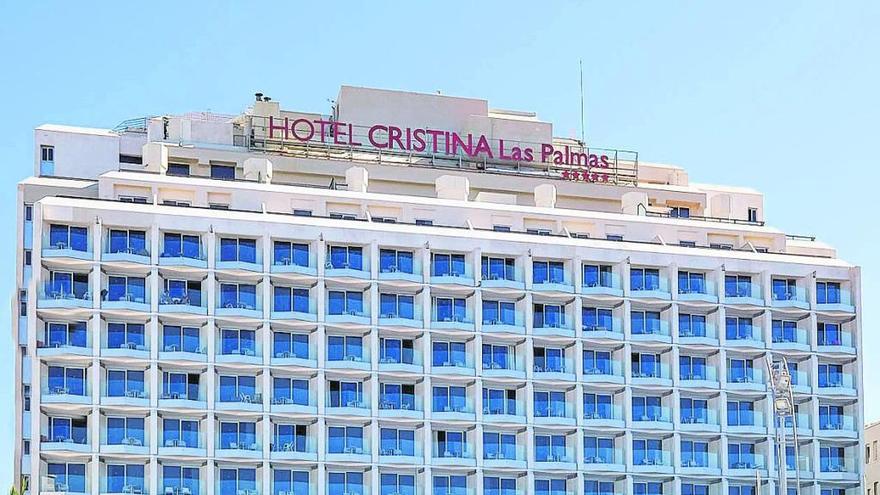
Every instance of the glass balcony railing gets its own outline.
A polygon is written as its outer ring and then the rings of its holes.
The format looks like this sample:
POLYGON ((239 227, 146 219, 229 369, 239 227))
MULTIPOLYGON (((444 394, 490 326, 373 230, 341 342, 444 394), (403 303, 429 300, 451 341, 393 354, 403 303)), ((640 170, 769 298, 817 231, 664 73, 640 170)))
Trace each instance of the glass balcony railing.
POLYGON ((665 363, 648 362, 639 364, 635 363, 631 364, 631 375, 633 379, 640 380, 662 379, 671 380, 670 366, 665 363))
POLYGON ((757 283, 739 282, 737 283, 725 283, 725 302, 729 304, 742 304, 763 305, 763 293, 762 286, 757 283))
POLYGON ((605 464, 620 465, 624 464, 624 450, 621 448, 597 448, 594 446, 584 448, 584 464, 589 468, 590 465, 605 464))
POLYGON ((819 416, 819 429, 823 432, 856 432, 856 421, 854 416, 850 415, 830 415, 826 414, 819 416))
POLYGON ((585 381, 598 381, 608 377, 623 377, 623 362, 619 360, 613 359, 605 361, 585 358, 583 364, 583 377, 585 381))
POLYGON ((655 467, 672 467, 672 452, 668 450, 647 450, 633 449, 633 466, 638 468, 655 467))
POLYGON ((539 404, 534 404, 533 417, 537 420, 542 418, 548 420, 569 419, 575 418, 575 408, 573 403, 568 402, 559 403, 555 402, 539 404))
POLYGON ((575 449, 569 446, 561 447, 556 446, 550 447, 537 445, 535 448, 535 462, 542 463, 575 463, 575 449))
POLYGON ((622 406, 614 404, 584 404, 584 420, 588 422, 605 421, 623 421, 624 418, 622 406))
POLYGON ((819 332, 817 336, 817 345, 824 348, 822 351, 831 352, 829 351, 854 349, 855 345, 854 337, 851 331, 841 330, 836 332, 819 332))
POLYGON ((556 374, 575 374, 574 361, 570 358, 539 359, 535 358, 534 363, 533 370, 536 375, 553 373, 556 374))
POLYGON ((720 469, 719 455, 714 452, 683 452, 681 455, 681 467, 687 469, 687 468, 696 469, 720 469))
POLYGON ((475 459, 474 449, 472 445, 468 444, 442 443, 434 442, 433 449, 433 457, 436 459, 467 459, 471 460, 475 459))
POLYGON ((765 456, 762 454, 744 454, 734 455, 728 454, 728 468, 734 470, 743 470, 766 469, 765 456))
POLYGON ((655 407, 649 407, 637 408, 633 405, 632 418, 634 423, 652 422, 657 423, 672 423, 672 415, 671 408, 667 406, 655 407))
POLYGON ((681 410, 679 420, 683 428, 706 426, 719 426, 719 414, 715 409, 709 408, 704 409, 681 410))
POLYGON ((728 367, 727 380, 728 384, 742 384, 765 385, 764 372, 763 368, 747 368, 739 369, 731 368, 729 364, 728 367))
POLYGON ((806 291, 804 287, 780 286, 774 286, 771 291, 772 305, 776 307, 804 307, 808 304, 806 291))
POLYGON ((640 278, 635 276, 635 273, 631 273, 630 288, 630 296, 638 298, 653 298, 666 299, 670 298, 670 287, 669 280, 666 276, 640 278))
POLYGON ((712 365, 707 365, 703 367, 680 367, 679 374, 679 380, 682 382, 682 386, 692 385, 687 382, 718 382, 718 368, 712 365))
POLYGON ((819 388, 826 390, 832 389, 851 390, 855 390, 855 377, 850 373, 838 373, 824 374, 820 372, 818 383, 819 388))

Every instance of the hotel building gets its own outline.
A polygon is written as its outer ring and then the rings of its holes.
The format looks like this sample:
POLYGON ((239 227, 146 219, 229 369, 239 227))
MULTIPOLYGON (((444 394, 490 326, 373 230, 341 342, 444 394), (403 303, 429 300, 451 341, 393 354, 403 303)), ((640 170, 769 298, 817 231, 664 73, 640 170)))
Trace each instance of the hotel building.
POLYGON ((18 185, 17 284, 14 307, 16 441, 14 468, 32 494, 269 495, 738 495, 773 494, 783 459, 792 495, 854 495, 862 493, 864 463, 860 269, 838 258, 833 248, 808 237, 788 235, 765 224, 763 196, 750 189, 692 183, 680 167, 642 162, 635 152, 583 148, 577 140, 554 137, 552 126, 532 113, 490 109, 485 100, 343 86, 329 115, 289 111, 260 94, 241 115, 191 114, 140 118, 107 130, 44 124, 35 130, 34 175, 18 185), (795 415, 776 421, 767 364, 784 358, 791 373, 795 415), (775 425, 787 429, 788 446, 777 456, 775 425))

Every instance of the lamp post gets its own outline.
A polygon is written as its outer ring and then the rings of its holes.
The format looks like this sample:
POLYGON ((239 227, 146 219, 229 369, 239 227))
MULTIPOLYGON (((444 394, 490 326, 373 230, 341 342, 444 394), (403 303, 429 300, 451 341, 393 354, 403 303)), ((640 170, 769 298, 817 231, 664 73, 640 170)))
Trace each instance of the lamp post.
MULTIPOLYGON (((766 360, 773 397, 774 421, 777 456, 778 484, 778 495, 788 495, 787 484, 787 470, 786 453, 787 446, 786 431, 786 419, 792 415, 792 420, 795 448, 795 460, 797 465, 798 449, 797 422, 791 385, 792 381, 787 362, 784 356, 778 361, 773 361, 772 356, 766 356, 766 360)), ((795 492, 800 495, 799 467, 795 465, 798 481, 795 492)))

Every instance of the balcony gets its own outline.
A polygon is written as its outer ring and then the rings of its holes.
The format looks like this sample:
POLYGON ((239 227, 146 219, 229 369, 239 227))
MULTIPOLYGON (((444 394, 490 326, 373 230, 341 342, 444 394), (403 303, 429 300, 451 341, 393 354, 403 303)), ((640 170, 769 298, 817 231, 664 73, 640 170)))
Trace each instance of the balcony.
POLYGON ((241 438, 237 440, 229 442, 225 444, 218 438, 216 442, 215 456, 220 459, 261 459, 263 452, 262 446, 257 441, 257 437, 250 439, 241 438))
POLYGON ((833 332, 825 330, 817 335, 817 340, 818 352, 825 353, 837 353, 853 355, 856 353, 854 336, 851 332, 844 330, 840 330, 833 332))
POLYGON ((422 405, 422 398, 415 395, 408 394, 392 395, 391 394, 380 396, 378 406, 380 419, 381 418, 422 419, 424 416, 422 405))
POLYGON ((694 409, 690 411, 681 410, 678 428, 684 432, 720 432, 720 425, 718 412, 713 408, 708 408, 704 409, 694 409))
POLYGON ((730 305, 735 305, 753 307, 764 307, 764 298, 761 284, 740 281, 733 283, 725 282, 725 294, 724 303, 730 305))
POLYGON ((642 364, 632 363, 631 368, 631 381, 633 385, 644 386, 659 386, 663 387, 672 385, 672 379, 669 365, 661 362, 643 362, 642 364))
POLYGON ((421 374, 423 370, 422 353, 411 349, 397 352, 386 350, 385 355, 380 355, 378 365, 379 371, 384 372, 396 372, 421 374))
POLYGON ((726 430, 729 434, 754 434, 761 435, 766 434, 768 429, 766 424, 764 415, 762 411, 763 407, 755 404, 756 411, 746 413, 740 412, 738 417, 735 418, 735 421, 731 421, 730 414, 728 414, 726 430))
POLYGON ((656 279, 650 278, 644 280, 638 279, 631 279, 631 285, 629 294, 631 298, 661 300, 666 301, 671 299, 669 283, 669 279, 664 276, 660 276, 656 279))
POLYGON ((526 450, 524 445, 496 444, 488 445, 484 443, 483 448, 483 464, 484 468, 493 469, 526 469, 527 465, 526 450))
POLYGON ((736 326, 726 325, 725 341, 726 345, 758 348, 764 348, 765 344, 761 327, 754 325, 737 324, 736 326))
POLYGON ((54 386, 44 388, 41 392, 41 402, 45 404, 85 405, 92 405, 92 398, 89 392, 87 384, 84 382, 77 384, 70 384, 63 386, 54 386))
POLYGON ((687 455, 682 454, 681 465, 681 472, 684 475, 697 476, 721 476, 721 466, 718 454, 714 452, 692 452, 687 455))
POLYGON ((207 451, 198 439, 166 438, 158 448, 158 455, 164 457, 180 457, 203 458, 207 456, 207 451))
POLYGON ((262 308, 259 301, 243 299, 223 300, 215 309, 215 316, 220 317, 256 319, 261 319, 263 315, 262 308))
POLYGON ((508 400, 499 401, 491 400, 487 404, 484 394, 484 400, 482 414, 483 421, 489 423, 499 423, 522 424, 526 423, 526 418, 525 405, 524 401, 518 400, 514 401, 508 400), (511 402, 513 403, 511 408, 511 402))
POLYGON ((395 438, 391 441, 381 441, 379 452, 379 462, 382 464, 395 464, 418 465, 423 463, 423 454, 424 450, 423 443, 418 439, 413 439, 406 441, 395 438))
POLYGON ((182 316, 191 315, 203 316, 207 315, 207 310, 206 299, 201 291, 189 291, 175 296, 165 291, 160 297, 158 309, 160 313, 180 315, 182 316))
POLYGON ((507 378, 524 379, 526 375, 525 371, 524 356, 512 352, 503 358, 497 358, 487 359, 485 355, 482 363, 482 376, 486 378, 507 378))
POLYGON ((369 312, 363 308, 353 308, 351 309, 344 309, 337 313, 328 313, 325 318, 325 321, 330 324, 361 326, 370 326, 370 316, 369 312))
POLYGON ((576 417, 574 404, 570 402, 559 403, 557 402, 552 402, 541 405, 534 404, 533 421, 535 425, 576 425, 576 417))
POLYGON ((590 448, 585 448, 582 470, 599 473, 604 472, 623 473, 626 468, 623 448, 596 448, 594 446, 590 448))
POLYGON ((657 473, 670 474, 673 472, 672 459, 672 452, 669 450, 634 450, 633 455, 633 463, 632 470, 636 473, 657 473))
POLYGON ((285 390, 282 394, 276 390, 272 398, 270 409, 271 413, 276 414, 298 414, 315 415, 317 412, 317 397, 313 390, 309 389, 304 391, 294 391, 292 394, 285 390), (300 393, 306 397, 299 397, 300 393))
POLYGON ((717 367, 708 365, 700 369, 691 368, 689 369, 680 369, 679 378, 679 386, 683 388, 702 388, 717 389, 720 385, 717 367))
POLYGON ((671 407, 666 406, 655 407, 651 406, 645 407, 638 411, 633 404, 631 428, 636 429, 667 430, 671 430, 673 427, 671 407))
POLYGON ((554 358, 544 360, 536 359, 533 368, 533 379, 540 380, 555 381, 553 380, 573 381, 576 379, 574 363, 571 358, 554 358))
POLYGON ((114 290, 111 286, 109 295, 102 300, 101 305, 101 309, 105 310, 125 312, 139 312, 146 313, 150 312, 150 300, 143 291, 137 292, 125 292, 117 296, 113 296, 114 290))
POLYGON ((577 469, 576 462, 576 458, 574 448, 568 446, 564 447, 555 446, 551 447, 543 446, 535 446, 535 456, 534 469, 539 470, 547 469, 554 470, 568 470, 573 471, 577 469))
POLYGON ((145 441, 144 431, 140 436, 131 436, 123 438, 117 443, 101 442, 100 451, 102 454, 117 455, 148 455, 150 450, 145 441))
POLYGON ((855 308, 853 298, 850 290, 842 288, 832 289, 829 282, 829 286, 827 290, 820 292, 817 287, 817 295, 816 310, 825 313, 843 315, 847 315, 855 313, 855 308))
POLYGON ((279 275, 287 279, 313 278, 317 276, 317 257, 313 250, 309 249, 309 245, 280 241, 275 241, 273 248, 273 260, 269 271, 274 275, 279 275))
POLYGON ((163 361, 178 362, 207 362, 207 348, 202 345, 198 342, 184 342, 182 345, 178 340, 174 339, 163 344, 159 353, 159 359, 163 361))
POLYGON ((561 337, 574 337, 575 334, 572 322, 573 318, 569 318, 565 313, 560 313, 556 314, 550 313, 538 313, 534 313, 532 334, 538 336, 561 337))
POLYGON ((410 329, 414 328, 419 329, 424 326, 421 304, 414 304, 408 308, 398 307, 380 308, 380 314, 378 320, 378 325, 386 327, 395 327, 403 329, 410 329))
POLYGON ((145 389, 130 388, 122 394, 111 396, 106 393, 101 397, 101 405, 110 406, 141 407, 149 407, 149 400, 148 395, 145 389))
POLYGON ((444 264, 439 264, 435 262, 432 267, 430 281, 430 285, 446 286, 450 289, 454 289, 456 286, 461 288, 472 287, 475 285, 474 275, 470 264, 464 264, 464 266, 447 266, 444 264))
MULTIPOLYGON (((669 322, 662 318, 658 319, 646 318, 640 322, 635 318, 633 318, 630 338, 634 341, 645 342, 672 343, 669 322)), ((633 315, 639 315, 636 311, 633 315)))
POLYGON ((625 422, 623 414, 623 408, 619 405, 612 404, 598 405, 584 406, 584 426, 592 428, 621 428, 625 427, 625 422))
POLYGON ((469 444, 448 444, 444 445, 435 441, 433 448, 433 460, 432 464, 443 466, 460 466, 471 467, 476 465, 476 461, 473 446, 469 444))
POLYGON ((780 328, 779 323, 774 322, 772 337, 772 348, 780 350, 788 350, 805 352, 809 352, 810 348, 806 329, 800 328, 780 328))
POLYGON ((718 304, 718 296, 714 283, 708 283, 704 280, 703 282, 690 284, 683 286, 680 280, 677 295, 677 300, 683 303, 697 303, 718 304))
POLYGON ((445 403, 439 403, 435 401, 431 415, 432 419, 438 421, 475 421, 475 411, 473 401, 469 396, 462 400, 458 399, 445 403))
POLYGON ((84 238, 80 241, 76 241, 72 244, 67 241, 58 241, 51 245, 47 238, 41 253, 41 257, 48 260, 52 260, 56 259, 60 261, 92 261, 94 257, 94 252, 87 246, 87 242, 84 238))
POLYGON ((534 277, 532 285, 532 291, 539 293, 544 293, 564 295, 574 293, 574 284, 571 278, 571 274, 567 271, 561 274, 551 273, 547 276, 539 277, 534 277))
POLYGON ((308 461, 313 462, 317 461, 317 439, 310 436, 305 438, 299 437, 288 436, 284 437, 276 437, 270 447, 270 459, 274 461, 308 461))
POLYGON ((232 393, 233 395, 224 399, 226 393, 218 391, 220 399, 215 402, 215 409, 225 411, 258 412, 263 412, 263 396, 259 393, 248 392, 232 393))
POLYGON ((820 372, 818 387, 821 393, 829 395, 853 396, 857 396, 855 377, 850 373, 836 373, 829 376, 823 376, 820 372))
POLYGON ((166 246, 166 250, 161 253, 159 259, 159 265, 163 266, 187 269, 203 270, 207 268, 207 258, 204 254, 197 252, 192 252, 186 251, 182 252, 178 250, 169 250, 166 246))
POLYGON ((816 433, 817 437, 828 438, 857 438, 858 434, 858 429, 856 425, 856 420, 854 416, 846 414, 840 415, 832 415, 827 414, 819 416, 819 429, 816 433))
POLYGON ((348 397, 342 397, 338 402, 330 398, 328 392, 328 397, 325 399, 327 404, 326 409, 327 414, 345 416, 369 416, 371 413, 371 407, 369 401, 363 395, 348 397))
POLYGON ((608 360, 584 359, 582 379, 585 383, 603 383, 624 384, 623 363, 619 360, 612 359, 608 360))
POLYGON ((48 345, 38 341, 37 355, 42 358, 62 356, 71 356, 90 357, 93 353, 91 345, 79 345, 62 342, 50 342, 48 345))
POLYGON ((131 264, 144 265, 149 265, 151 262, 150 254, 146 247, 140 247, 131 246, 127 247, 123 247, 102 253, 102 262, 107 263, 131 264))
POLYGON ((423 282, 422 267, 420 262, 413 252, 405 251, 397 251, 390 249, 380 249, 379 271, 378 278, 380 281, 384 281, 406 285, 415 284, 419 284, 423 282))
POLYGON ((475 376, 474 360, 472 355, 469 353, 463 357, 450 356, 448 361, 435 361, 432 367, 431 372, 435 374, 450 375, 471 376, 475 376))
POLYGON ((847 452, 843 457, 833 456, 822 456, 819 461, 819 471, 816 475, 818 479, 822 480, 845 481, 857 481, 861 478, 857 468, 858 464, 857 457, 847 452))
POLYGON ((806 290, 802 287, 778 287, 774 285, 771 292, 771 307, 775 308, 786 309, 809 310, 809 302, 807 298, 806 290))
POLYGON ((767 474, 767 467, 764 454, 750 454, 728 455, 728 468, 727 472, 728 476, 749 476, 754 477, 756 470, 762 471, 765 477, 767 474))
POLYGON ((525 318, 522 311, 516 310, 510 313, 505 313, 501 315, 492 315, 488 317, 484 308, 483 314, 483 318, 481 327, 483 332, 490 333, 507 333, 520 335, 525 334, 525 318))
POLYGON ((583 283, 581 287, 581 294, 588 297, 596 296, 601 297, 606 296, 612 298, 618 298, 623 296, 623 290, 620 275, 616 273, 606 273, 599 276, 590 277, 585 275, 583 283))
POLYGON ((582 320, 582 337, 586 339, 597 340, 608 340, 619 341, 624 339, 622 322, 619 317, 605 318, 588 318, 585 316, 582 320))
POLYGON ((473 332, 475 328, 474 320, 470 310, 465 313, 467 314, 439 312, 435 310, 432 319, 431 325, 433 329, 448 330, 457 330, 469 332, 473 332))
POLYGON ((45 284, 39 295, 38 304, 38 309, 91 309, 93 305, 91 292, 85 287, 72 290, 56 284, 45 284))
POLYGON ((718 327, 714 324, 709 322, 697 322, 691 321, 684 325, 679 320, 679 327, 678 342, 683 345, 719 345, 718 327))
POLYGON ((728 362, 727 389, 737 391, 751 391, 762 392, 766 390, 766 381, 764 375, 764 369, 755 367, 740 369, 733 368, 728 362))
POLYGON ((53 452, 77 454, 90 454, 92 450, 91 446, 84 435, 79 438, 72 438, 68 436, 50 438, 42 436, 40 443, 40 450, 44 452, 53 452))
POLYGON ((520 268, 511 266, 495 266, 494 264, 488 267, 484 265, 480 285, 484 290, 495 290, 506 293, 513 291, 521 291, 525 288, 523 271, 520 268))

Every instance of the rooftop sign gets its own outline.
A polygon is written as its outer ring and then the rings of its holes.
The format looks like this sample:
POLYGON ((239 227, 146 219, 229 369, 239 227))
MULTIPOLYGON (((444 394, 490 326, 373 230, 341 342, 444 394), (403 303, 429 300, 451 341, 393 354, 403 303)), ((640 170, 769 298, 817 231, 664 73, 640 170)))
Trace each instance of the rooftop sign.
POLYGON ((365 154, 408 157, 412 165, 425 165, 424 159, 429 158, 429 164, 436 165, 435 160, 454 161, 487 172, 516 172, 533 175, 537 173, 569 181, 634 185, 636 181, 638 156, 636 152, 590 148, 577 145, 545 143, 530 143, 488 138, 482 134, 462 133, 441 129, 402 127, 384 123, 362 126, 321 118, 255 117, 251 118, 251 147, 296 154, 319 149, 348 150, 353 161, 365 154))

